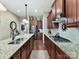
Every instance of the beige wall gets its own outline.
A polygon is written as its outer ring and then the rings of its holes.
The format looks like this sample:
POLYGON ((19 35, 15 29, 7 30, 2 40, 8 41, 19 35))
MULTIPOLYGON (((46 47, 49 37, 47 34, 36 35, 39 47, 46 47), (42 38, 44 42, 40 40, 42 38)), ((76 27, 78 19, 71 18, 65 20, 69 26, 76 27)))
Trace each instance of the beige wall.
MULTIPOLYGON (((9 26, 11 21, 15 21, 17 24, 18 26, 19 22, 19 18, 10 12, 6 11, 7 12, 0 12, 0 40, 2 40, 10 37, 10 31, 11 33, 10 27, 11 26, 9 26)), ((18 28, 19 30, 19 25, 18 28)))

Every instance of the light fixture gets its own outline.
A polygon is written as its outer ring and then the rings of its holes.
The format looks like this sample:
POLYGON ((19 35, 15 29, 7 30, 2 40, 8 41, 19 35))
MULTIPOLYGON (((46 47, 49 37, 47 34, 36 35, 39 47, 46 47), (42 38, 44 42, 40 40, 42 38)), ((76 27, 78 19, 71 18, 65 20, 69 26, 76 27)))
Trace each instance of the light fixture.
POLYGON ((25 4, 25 15, 23 20, 22 18, 22 22, 25 23, 29 23, 28 19, 27 18, 27 4, 25 4))
POLYGON ((7 10, 2 4, 1 2, 0 4, 0 11, 6 11, 7 10))
POLYGON ((25 17, 27 20, 27 4, 25 4, 25 17))
POLYGON ((19 10, 18 8, 17 12, 21 12, 20 8, 19 10))
POLYGON ((35 9, 35 13, 39 12, 37 11, 39 10, 35 9))

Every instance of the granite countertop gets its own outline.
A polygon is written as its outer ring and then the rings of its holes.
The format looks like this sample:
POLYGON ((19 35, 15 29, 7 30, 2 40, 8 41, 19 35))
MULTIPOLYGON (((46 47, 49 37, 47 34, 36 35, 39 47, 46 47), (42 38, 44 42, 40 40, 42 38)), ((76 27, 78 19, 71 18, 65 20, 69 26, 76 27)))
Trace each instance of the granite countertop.
POLYGON ((10 38, 3 40, 0 41, 0 59, 8 59, 21 47, 25 42, 29 40, 29 38, 33 36, 33 34, 23 34, 25 35, 20 35, 15 38, 22 38, 23 37, 24 38, 22 42, 19 44, 9 44, 7 43, 11 42, 11 38, 10 38))
POLYGON ((61 34, 59 35, 67 39, 68 39, 77 44, 79 44, 79 28, 67 28, 67 30, 66 31, 62 31, 61 28, 59 30, 58 28, 58 32, 61 34))
POLYGON ((77 44, 73 42, 72 43, 72 39, 71 42, 58 42, 54 41, 52 37, 51 36, 50 38, 51 34, 49 34, 47 30, 44 30, 44 34, 54 43, 63 51, 68 55, 72 58, 70 59, 79 59, 79 44, 77 44))

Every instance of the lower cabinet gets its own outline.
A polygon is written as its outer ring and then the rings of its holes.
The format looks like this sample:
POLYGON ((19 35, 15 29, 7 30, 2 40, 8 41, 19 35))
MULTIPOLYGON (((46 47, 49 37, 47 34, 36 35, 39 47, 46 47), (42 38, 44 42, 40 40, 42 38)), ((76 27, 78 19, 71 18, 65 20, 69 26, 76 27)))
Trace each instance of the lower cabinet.
POLYGON ((60 48, 56 46, 56 59, 71 59, 68 55, 63 52, 60 48))
POLYGON ((51 41, 50 40, 47 36, 43 36, 45 37, 45 45, 48 51, 50 58, 51 59, 56 59, 56 53, 55 44, 51 41))
POLYGON ((20 59, 20 51, 17 52, 17 54, 16 52, 12 58, 13 59, 20 59))
POLYGON ((26 49, 26 47, 21 53, 21 59, 26 59, 27 58, 26 49))
POLYGON ((48 51, 50 58, 51 59, 72 59, 66 54, 54 43, 46 36, 44 36, 45 38, 45 45, 48 51))
POLYGON ((12 55, 10 59, 29 59, 30 55, 32 51, 33 46, 34 36, 32 36, 21 48, 17 51, 16 52, 13 56, 12 55))

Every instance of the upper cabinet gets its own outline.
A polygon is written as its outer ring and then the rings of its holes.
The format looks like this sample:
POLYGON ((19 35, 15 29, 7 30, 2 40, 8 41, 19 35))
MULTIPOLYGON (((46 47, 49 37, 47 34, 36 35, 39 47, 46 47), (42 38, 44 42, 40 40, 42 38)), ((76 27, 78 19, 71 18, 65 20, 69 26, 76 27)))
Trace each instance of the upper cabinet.
POLYGON ((73 21, 76 20, 76 0, 65 0, 65 2, 66 6, 65 4, 66 10, 66 16, 67 18, 71 18, 73 21))
POLYGON ((48 17, 48 26, 49 30, 51 28, 53 28, 53 24, 54 26, 56 25, 57 27, 57 24, 55 24, 52 23, 53 19, 54 21, 56 16, 61 14, 62 12, 63 14, 63 15, 66 19, 67 17, 67 25, 66 23, 67 27, 79 27, 79 0, 55 0, 53 4, 52 5, 52 9, 49 14, 48 17))
POLYGON ((49 29, 53 28, 52 20, 53 21, 54 20, 56 19, 54 19, 56 15, 61 14, 63 11, 63 3, 62 5, 63 0, 55 0, 52 5, 52 7, 51 5, 52 9, 49 13, 48 18, 48 27, 49 29))
POLYGON ((78 27, 79 25, 78 20, 79 22, 79 5, 78 7, 79 3, 79 0, 65 0, 65 6, 64 6, 66 10, 65 12, 66 12, 67 21, 68 21, 67 27, 78 27))

